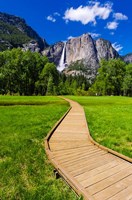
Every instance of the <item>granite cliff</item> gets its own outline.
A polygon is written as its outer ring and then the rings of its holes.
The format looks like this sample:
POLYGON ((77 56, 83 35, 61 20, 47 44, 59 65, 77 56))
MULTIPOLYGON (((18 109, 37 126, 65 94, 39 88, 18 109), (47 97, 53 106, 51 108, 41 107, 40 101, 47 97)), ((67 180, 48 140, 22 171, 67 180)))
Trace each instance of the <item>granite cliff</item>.
POLYGON ((58 67, 59 63, 62 53, 64 47, 64 43, 63 42, 59 42, 55 44, 50 46, 43 51, 42 54, 48 57, 51 62, 54 62, 58 67))
POLYGON ((130 53, 128 54, 124 56, 123 55, 123 60, 127 63, 132 63, 132 53, 130 53))
POLYGON ((103 39, 99 39, 95 40, 88 34, 83 34, 82 36, 68 40, 66 43, 60 42, 48 47, 47 49, 43 51, 43 55, 45 55, 49 57, 50 61, 55 62, 56 65, 59 66, 59 62, 61 58, 64 46, 65 44, 65 48, 64 61, 66 68, 63 70, 67 73, 74 74, 79 73, 76 71, 80 71, 80 73, 85 74, 85 75, 90 77, 94 77, 96 73, 99 66, 99 61, 104 58, 105 59, 117 58, 120 56, 119 55, 115 49, 114 49, 109 41, 103 39), (82 66, 83 70, 78 69, 75 69, 75 63, 77 66, 78 62, 82 66))

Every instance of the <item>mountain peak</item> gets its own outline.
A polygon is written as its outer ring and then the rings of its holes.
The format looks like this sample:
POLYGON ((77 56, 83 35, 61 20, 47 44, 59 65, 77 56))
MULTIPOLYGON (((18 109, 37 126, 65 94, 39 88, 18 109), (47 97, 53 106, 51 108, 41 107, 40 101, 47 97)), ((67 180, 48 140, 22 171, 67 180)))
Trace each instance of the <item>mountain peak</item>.
POLYGON ((127 63, 132 63, 132 53, 130 53, 124 56, 123 57, 124 61, 127 63))
MULTIPOLYGON (((92 66, 94 66, 98 67, 97 64, 100 59, 104 58, 108 60, 109 59, 119 57, 119 55, 115 49, 112 46, 110 42, 102 38, 95 40, 92 37, 89 33, 86 33, 82 35, 81 36, 72 38, 67 41, 66 44, 66 58, 65 58, 68 65, 69 65, 74 62, 82 60, 89 62, 91 58, 92 59, 96 60, 89 64, 92 66)), ((54 61, 54 58, 56 54, 60 58, 63 50, 64 44, 63 42, 60 42, 48 47, 43 53, 46 55, 48 55, 50 60, 54 61)), ((56 63, 56 65, 58 65, 59 59, 58 60, 56 63)))
POLYGON ((45 40, 43 42, 43 40, 31 27, 26 24, 25 20, 19 17, 12 15, 0 12, 0 46, 0 50, 5 50, 9 48, 18 47, 23 47, 23 45, 27 44, 27 46, 30 42, 30 41, 34 40, 37 42, 38 46, 37 48, 41 49, 39 50, 41 51, 47 47, 48 46, 45 40))

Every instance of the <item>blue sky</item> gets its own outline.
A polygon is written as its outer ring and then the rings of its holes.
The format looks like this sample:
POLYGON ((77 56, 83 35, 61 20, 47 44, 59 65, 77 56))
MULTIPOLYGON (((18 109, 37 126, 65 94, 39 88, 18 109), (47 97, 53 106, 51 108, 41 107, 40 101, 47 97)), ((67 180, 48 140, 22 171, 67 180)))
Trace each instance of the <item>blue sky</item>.
POLYGON ((28 25, 35 29, 40 36, 46 39, 46 41, 50 44, 60 41, 66 41, 70 37, 76 37, 81 35, 84 33, 91 33, 94 38, 96 39, 100 37, 110 41, 119 52, 119 53, 123 55, 132 52, 132 4, 131 0, 114 0, 106 1, 98 0, 96 1, 78 0, 20 0, 0 0, 0 11, 19 16, 25 19, 28 25))

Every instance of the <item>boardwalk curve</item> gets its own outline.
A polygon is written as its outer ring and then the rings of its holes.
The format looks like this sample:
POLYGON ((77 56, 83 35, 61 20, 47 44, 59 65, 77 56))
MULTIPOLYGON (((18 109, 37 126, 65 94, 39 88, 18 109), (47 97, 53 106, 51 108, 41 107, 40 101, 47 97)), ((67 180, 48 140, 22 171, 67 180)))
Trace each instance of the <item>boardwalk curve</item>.
POLYGON ((89 200, 132 200, 132 159, 131 159, 106 148, 94 142, 89 133, 85 115, 83 108, 78 103, 68 99, 65 99, 70 103, 71 107, 68 111, 60 120, 51 131, 47 137, 45 141, 45 149, 49 159, 59 173, 71 187, 75 190, 78 195, 83 195, 84 199, 89 200))

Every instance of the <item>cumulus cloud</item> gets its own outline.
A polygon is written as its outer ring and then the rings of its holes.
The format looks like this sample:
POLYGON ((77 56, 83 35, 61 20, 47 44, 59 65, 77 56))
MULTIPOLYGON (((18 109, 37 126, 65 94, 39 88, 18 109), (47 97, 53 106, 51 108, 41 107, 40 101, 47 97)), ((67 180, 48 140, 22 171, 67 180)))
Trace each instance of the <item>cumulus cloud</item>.
POLYGON ((56 12, 53 13, 53 14, 46 17, 47 20, 53 22, 53 23, 56 22, 56 18, 59 17, 60 17, 60 13, 56 12))
POLYGON ((89 32, 88 34, 89 34, 93 37, 91 38, 96 38, 101 36, 101 34, 89 32))
POLYGON ((54 22, 52 23, 56 22, 56 19, 50 15, 49 16, 48 15, 46 19, 49 21, 54 22))
MULTIPOLYGON (((128 17, 127 16, 122 14, 123 13, 114 13, 113 15, 114 21, 112 22, 108 22, 106 28, 112 30, 116 30, 119 24, 118 21, 121 20, 128 20, 128 17)), ((113 33, 114 32, 110 33, 112 36, 113 33)))
POLYGON ((113 48, 118 52, 124 48, 119 44, 116 42, 112 44, 113 48))
POLYGON ((112 30, 113 30, 117 29, 118 25, 118 23, 114 21, 112 22, 108 22, 106 28, 112 30))
POLYGON ((127 16, 122 14, 123 13, 114 13, 113 16, 115 19, 116 20, 128 20, 128 17, 127 16))
POLYGON ((95 25, 96 23, 96 18, 99 18, 105 20, 107 19, 112 11, 112 5, 111 3, 107 3, 102 5, 98 2, 94 2, 89 5, 87 6, 82 6, 82 5, 77 8, 73 9, 75 8, 72 7, 66 10, 63 18, 66 22, 67 23, 69 21, 75 21, 79 22, 79 21, 84 25, 85 25, 91 22, 92 23, 95 25))
POLYGON ((56 16, 60 16, 60 13, 56 12, 55 11, 53 15, 56 16))

